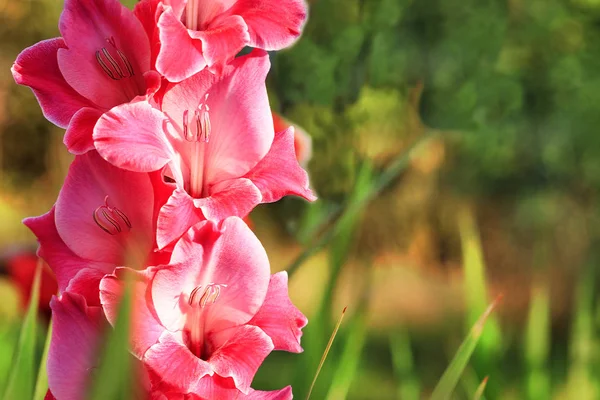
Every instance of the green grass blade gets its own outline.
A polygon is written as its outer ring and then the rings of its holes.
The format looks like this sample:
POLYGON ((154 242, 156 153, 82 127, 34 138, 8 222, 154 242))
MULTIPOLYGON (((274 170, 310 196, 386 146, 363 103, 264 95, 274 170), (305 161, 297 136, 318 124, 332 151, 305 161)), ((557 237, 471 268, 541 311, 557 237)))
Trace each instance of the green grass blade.
POLYGON ((431 396, 431 400, 445 400, 449 398, 454 390, 476 347, 483 333, 484 327, 490 315, 501 299, 500 295, 485 311, 471 329, 468 335, 462 343, 453 359, 436 386, 431 396))
POLYGON ((44 400, 46 394, 48 389, 47 361, 48 357, 52 333, 52 320, 48 327, 42 358, 40 361, 33 399, 36 400, 44 400))
POLYGON ((473 400, 483 400, 483 394, 487 385, 488 379, 490 377, 485 377, 477 389, 474 395, 473 400))
POLYGON ((390 336, 390 344, 395 376, 398 383, 398 398, 405 400, 416 400, 420 399, 420 387, 418 379, 414 370, 414 363, 409 334, 405 331, 397 331, 390 336))
MULTIPOLYGON (((467 309, 467 327, 472 326, 486 308, 489 302, 485 272, 486 268, 477 224, 473 212, 466 206, 459 214, 458 219, 463 259, 464 276, 465 282, 464 286, 467 309)), ((477 352, 477 359, 483 361, 483 367, 488 372, 496 362, 501 351, 502 344, 499 323, 495 317, 491 316, 488 322, 480 340, 480 348, 477 352)))
POLYGON ((131 356, 128 351, 129 337, 131 314, 131 286, 128 281, 119 308, 119 313, 113 330, 109 332, 98 368, 95 372, 95 378, 91 385, 91 389, 89 399, 94 400, 118 399, 123 400, 131 398, 132 388, 131 384, 132 380, 132 363, 131 356))
POLYGON ((306 398, 306 400, 309 400, 313 390, 318 377, 326 359, 330 349, 336 336, 340 326, 342 322, 346 311, 346 306, 343 310, 341 315, 336 325, 322 356, 313 380, 306 398))
POLYGON ((336 400, 345 399, 350 389, 351 384, 357 372, 362 351, 363 350, 367 334, 367 326, 364 313, 354 317, 347 336, 343 352, 329 389, 326 400, 336 400))
POLYGON ((533 285, 532 289, 526 333, 526 345, 525 354, 528 373, 527 382, 527 395, 530 400, 539 400, 551 398, 550 377, 547 369, 549 352, 550 330, 550 305, 549 288, 547 282, 544 281, 533 285))
POLYGON ((3 399, 7 400, 22 399, 32 399, 37 370, 36 355, 36 349, 37 315, 39 299, 39 293, 41 274, 41 269, 44 265, 40 259, 37 266, 34 279, 31 290, 31 294, 18 341, 18 345, 15 353, 13 365, 6 389, 3 399))

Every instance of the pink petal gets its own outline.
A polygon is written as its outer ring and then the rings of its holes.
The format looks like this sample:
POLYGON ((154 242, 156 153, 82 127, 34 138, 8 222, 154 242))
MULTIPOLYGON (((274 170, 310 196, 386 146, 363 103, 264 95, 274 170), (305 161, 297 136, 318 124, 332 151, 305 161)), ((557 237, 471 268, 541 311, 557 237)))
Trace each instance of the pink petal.
POLYGON ((160 338, 159 342, 148 349, 145 354, 143 360, 145 364, 167 384, 172 386, 177 390, 183 393, 195 392, 201 378, 207 375, 213 375, 213 371, 209 363, 196 357, 183 343, 181 339, 166 330, 160 338))
POLYGON ((223 220, 229 216, 237 216, 242 217, 247 215, 254 207, 262 202, 262 196, 258 188, 249 179, 241 178, 222 182, 217 184, 211 188, 211 193, 209 197, 198 199, 193 199, 195 206, 202 210, 202 213, 206 219, 217 221, 223 220))
POLYGON ((58 50, 66 48, 63 38, 55 38, 40 42, 24 50, 20 53, 11 69, 14 78, 17 83, 31 88, 39 102, 45 117, 53 123, 62 128, 66 128, 74 114, 83 107, 95 107, 92 103, 74 90, 65 80, 58 67, 57 54, 58 50))
POLYGON ((299 37, 306 19, 307 15, 306 3, 302 0, 238 0, 230 12, 241 16, 247 24, 250 36, 250 41, 248 45, 266 50, 279 50, 289 46, 299 37))
POLYGON ((158 4, 162 3, 158 0, 142 0, 135 4, 134 9, 134 14, 142 24, 150 43, 151 55, 151 65, 155 65, 157 56, 160 49, 160 40, 158 35, 157 24, 158 18, 163 6, 158 4))
POLYGON ((216 302, 204 310, 205 331, 215 332, 248 322, 256 313, 264 301, 268 286, 269 274, 269 262, 265 251, 258 239, 240 218, 230 217, 218 225, 209 221, 196 225, 178 242, 173 251, 171 266, 157 272, 152 284, 152 296, 157 313, 162 323, 170 329, 177 329, 175 315, 187 310, 189 297, 192 291, 199 286, 206 288, 208 284, 221 285, 220 294, 216 302))
POLYGON ((273 391, 257 391, 251 389, 249 393, 244 399, 251 400, 293 400, 292 387, 288 386, 282 389, 273 391))
MULTIPOLYGON (((252 169, 267 153, 273 141, 274 133, 273 124, 266 90, 265 81, 270 64, 267 53, 260 51, 254 51, 248 55, 234 59, 219 78, 205 70, 181 83, 168 87, 163 100, 163 110, 175 124, 182 124, 184 111, 192 112, 202 103, 206 103, 210 109, 209 114, 212 128, 208 143, 198 143, 205 146, 204 170, 204 185, 208 187, 221 181, 241 177, 252 169)), ((193 161, 188 158, 184 163, 189 166, 193 161)))
POLYGON ((245 177, 249 179, 261 190, 264 203, 276 201, 287 195, 297 195, 311 201, 317 200, 309 188, 308 176, 305 170, 300 167, 296 158, 294 147, 294 129, 291 127, 285 131, 278 133, 275 138, 269 152, 254 169, 247 174, 245 177))
POLYGON ((101 306, 99 295, 99 286, 101 279, 105 276, 105 272, 92 268, 81 268, 70 281, 65 291, 71 293, 82 295, 89 306, 101 306))
POLYGON ((49 388, 57 399, 66 400, 79 400, 85 397, 87 387, 89 379, 96 364, 100 335, 106 327, 101 308, 97 307, 87 307, 84 298, 78 295, 66 292, 59 298, 54 297, 50 304, 53 312, 53 327, 47 367, 49 388))
MULTIPOLYGON (((153 188, 148 174, 136 173, 116 168, 101 158, 96 152, 92 151, 76 157, 71 166, 57 201, 55 218, 57 231, 64 242, 74 253, 85 259, 122 265, 128 255, 145 258, 151 249, 154 235, 152 227, 153 205, 153 188), (99 207, 103 207, 107 202, 110 208, 118 208, 119 212, 127 218, 130 228, 124 219, 112 214, 122 232, 109 233, 94 221, 99 207)), ((104 226, 109 224, 104 220, 104 226)))
POLYGON ((78 256, 70 249, 66 245, 58 233, 55 223, 55 206, 49 212, 41 216, 27 218, 23 222, 37 237, 40 244, 38 251, 38 255, 46 261, 56 275, 57 280, 60 292, 64 292, 72 279, 82 270, 88 268, 95 269, 101 274, 111 273, 114 268, 114 264, 88 261, 78 256))
POLYGON ((303 352, 300 343, 300 337, 303 335, 301 329, 306 326, 308 320, 291 302, 288 295, 288 280, 287 273, 284 271, 272 275, 265 301, 259 311, 249 323, 258 327, 266 333, 272 340, 276 350, 281 350, 298 353, 303 352))
POLYGON ((95 127, 93 136, 95 146, 101 156, 115 166, 137 172, 146 172, 157 171, 166 165, 173 157, 173 151, 163 130, 166 119, 163 113, 153 108, 146 101, 142 101, 117 106, 101 117, 95 127))
POLYGON ((159 35, 161 44, 160 51, 157 58, 156 65, 157 70, 171 82, 179 82, 193 75, 206 67, 206 62, 202 54, 202 44, 200 40, 191 37, 185 27, 173 12, 174 11, 168 6, 160 16, 158 22, 159 35))
POLYGON ((190 35, 194 38, 201 39, 202 43, 202 53, 207 64, 216 72, 220 73, 225 65, 227 63, 235 57, 237 53, 241 50, 249 43, 250 37, 248 33, 248 28, 243 18, 238 15, 230 15, 204 31, 190 31, 190 35))
POLYGON ((58 64, 65 79, 75 90, 101 107, 108 108, 131 101, 135 96, 145 94, 143 74, 150 70, 150 44, 143 27, 132 12, 115 0, 66 0, 59 24, 59 28, 68 48, 58 50, 58 64), (123 73, 128 76, 127 67, 120 57, 126 57, 130 64, 134 74, 133 76, 113 79, 104 71, 96 56, 98 50, 101 57, 103 48, 110 52, 123 73), (108 42, 114 40, 114 46, 108 42))
POLYGON ((232 328, 233 331, 227 341, 222 344, 210 358, 209 361, 216 373, 223 377, 231 377, 234 381, 237 388, 246 395, 249 392, 251 383, 258 369, 264 360, 273 349, 273 344, 269 336, 256 326, 245 325, 237 328, 232 328))
POLYGON ((79 110, 73 117, 65 134, 63 141, 69 151, 73 154, 80 155, 94 149, 94 144, 92 136, 93 130, 95 125, 103 113, 99 110, 94 108, 84 107, 79 110))
POLYGON ((178 239, 192 226, 204 219, 202 213, 194 204, 193 200, 186 191, 181 188, 176 188, 166 203, 161 209, 158 216, 157 229, 157 244, 161 249, 178 239))
MULTIPOLYGON (((141 359, 148 348, 157 343, 161 335, 166 329, 159 323, 153 308, 152 302, 148 288, 148 282, 144 276, 134 271, 123 268, 117 268, 116 274, 124 273, 137 278, 133 283, 133 306, 131 328, 131 341, 132 351, 134 355, 141 359)), ((113 326, 117 318, 121 299, 123 294, 125 282, 117 277, 117 275, 113 274, 104 277, 100 284, 100 297, 103 308, 107 318, 113 326)))

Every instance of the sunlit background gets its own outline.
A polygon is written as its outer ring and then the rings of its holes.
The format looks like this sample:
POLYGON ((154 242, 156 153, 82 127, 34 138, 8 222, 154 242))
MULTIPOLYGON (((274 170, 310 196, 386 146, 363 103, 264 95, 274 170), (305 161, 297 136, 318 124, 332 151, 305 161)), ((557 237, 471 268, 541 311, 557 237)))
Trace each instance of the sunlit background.
MULTIPOLYGON (((254 229, 269 253, 273 271, 289 269, 292 301, 310 318, 302 340, 304 354, 271 354, 254 381, 254 388, 273 389, 292 383, 296 399, 305 398, 329 338, 344 307, 349 307, 314 390, 312 399, 427 399, 473 324, 496 297, 503 294, 454 393, 455 399, 471 399, 487 376, 486 399, 600 399, 600 299, 598 292, 600 245, 600 0, 311 0, 310 17, 302 37, 293 48, 273 55, 268 85, 273 110, 302 127, 312 137, 312 157, 308 164, 312 186, 320 198, 314 205, 294 198, 258 208, 251 215, 254 229)), ((19 221, 45 212, 53 205, 71 159, 62 143, 63 131, 45 120, 30 89, 15 85, 9 69, 21 49, 58 34, 57 23, 63 3, 57 0, 0 0, 0 361, 0 394, 11 365, 35 264, 35 238, 19 221)), ((44 344, 44 330, 39 328, 39 353, 44 344)), ((42 312, 40 327, 48 323, 42 312)))

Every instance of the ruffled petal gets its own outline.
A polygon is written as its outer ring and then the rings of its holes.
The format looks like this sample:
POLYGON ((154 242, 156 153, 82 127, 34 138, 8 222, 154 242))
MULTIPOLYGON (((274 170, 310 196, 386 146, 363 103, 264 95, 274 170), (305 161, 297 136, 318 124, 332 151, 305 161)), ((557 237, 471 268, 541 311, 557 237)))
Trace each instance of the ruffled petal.
POLYGON ((290 127, 285 131, 276 134, 274 141, 269 152, 254 169, 247 174, 246 178, 250 179, 260 190, 262 194, 262 201, 266 203, 276 201, 287 195, 296 195, 304 198, 310 201, 316 200, 316 196, 314 196, 309 188, 308 175, 304 169, 300 166, 297 160, 294 147, 294 128, 290 127))
POLYGON ((307 16, 307 10, 306 3, 302 0, 238 0, 230 12, 242 16, 248 26, 250 38, 249 46, 267 50, 280 50, 291 45, 300 35, 307 16))
POLYGON ((55 218, 57 231, 64 242, 75 254, 85 259, 122 265, 128 257, 141 258, 143 263, 151 249, 154 237, 152 220, 153 212, 153 188, 148 174, 132 172, 117 168, 102 159, 96 152, 92 151, 76 157, 71 165, 56 204, 56 214, 55 218))
POLYGON ((300 340, 302 333, 301 329, 306 326, 308 320, 292 303, 289 298, 288 291, 288 280, 287 273, 284 271, 272 275, 265 301, 259 311, 248 324, 260 327, 272 340, 275 350, 281 350, 298 353, 303 352, 300 344, 300 340))
POLYGON ((176 188, 166 203, 161 209, 158 216, 157 229, 157 243, 159 248, 163 248, 178 239, 192 226, 204 219, 201 211, 194 204, 193 200, 186 191, 180 188, 176 188))
POLYGON ((179 82, 193 75, 206 67, 206 62, 202 54, 202 42, 195 38, 190 37, 188 31, 174 13, 171 7, 166 7, 164 12, 160 16, 158 22, 159 35, 161 44, 156 63, 156 69, 171 82, 179 82))
POLYGON ((78 295, 66 292, 59 298, 54 297, 50 304, 53 312, 53 328, 47 366, 48 370, 48 380, 49 388, 57 399, 66 400, 79 400, 85 397, 86 390, 92 370, 96 367, 96 362, 100 336, 105 328, 105 320, 100 307, 88 307, 83 297, 78 295))
POLYGON ((150 44, 143 27, 134 14, 117 0, 93 0, 87 1, 66 0, 58 26, 68 48, 58 50, 58 65, 66 81, 82 96, 107 109, 129 101, 138 95, 143 95, 145 91, 144 73, 150 70, 150 44), (104 68, 98 58, 104 62, 104 68))
POLYGON ((209 29, 201 31, 190 31, 190 36, 202 40, 202 53, 206 62, 213 72, 221 73, 226 63, 233 59, 250 41, 250 37, 248 33, 248 28, 243 18, 237 15, 231 15, 220 20, 217 24, 211 25, 209 29))
POLYGON ((273 349, 273 344, 269 336, 256 326, 245 325, 237 328, 232 328, 232 332, 224 332, 220 335, 229 335, 229 337, 215 352, 208 360, 217 374, 223 377, 229 377, 233 379, 237 388, 244 394, 248 394, 250 390, 250 385, 258 369, 264 360, 273 349))
POLYGON ((196 357, 185 345, 181 339, 172 333, 165 331, 160 337, 159 342, 149 348, 146 352, 143 358, 144 363, 165 383, 171 386, 178 391, 185 393, 195 392, 199 389, 197 387, 201 378, 207 375, 213 375, 213 371, 209 363, 196 357))
POLYGON ((165 115, 144 101, 120 105, 102 116, 96 125, 93 136, 95 146, 102 157, 115 166, 137 172, 147 172, 156 171, 162 168, 175 156, 164 131, 166 119, 165 115))
POLYGON ((30 87, 33 91, 42 109, 43 114, 49 121, 62 128, 66 128, 75 113, 85 107, 96 107, 93 103, 76 92, 65 80, 58 66, 57 55, 58 50, 66 48, 63 38, 55 38, 42 41, 24 50, 20 53, 11 69, 14 78, 17 83, 30 87))
POLYGON ((92 136, 94 127, 101 116, 102 112, 99 109, 84 107, 77 112, 73 117, 65 134, 63 141, 69 151, 73 154, 80 155, 94 149, 94 144, 92 136))
POLYGON ((231 216, 245 217, 256 205, 261 203, 263 199, 260 191, 251 180, 243 178, 222 182, 212 187, 210 196, 205 198, 197 199, 192 199, 195 206, 201 210, 205 218, 214 221, 219 221, 231 216))

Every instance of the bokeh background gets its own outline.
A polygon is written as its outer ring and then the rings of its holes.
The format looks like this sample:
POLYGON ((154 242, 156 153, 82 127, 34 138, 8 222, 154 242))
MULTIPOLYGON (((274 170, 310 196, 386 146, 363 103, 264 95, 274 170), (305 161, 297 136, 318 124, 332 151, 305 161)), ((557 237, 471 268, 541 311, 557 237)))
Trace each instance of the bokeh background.
MULTIPOLYGON (((312 156, 307 167, 319 201, 311 205, 293 198, 256 209, 251 216, 255 231, 269 252, 273 271, 289 269, 292 299, 310 319, 303 338, 304 354, 272 354, 259 372, 254 387, 268 390, 292 383, 297 398, 304 399, 330 335, 345 305, 349 307, 315 388, 312 399, 427 399, 474 322, 499 294, 503 295, 454 394, 456 399, 472 399, 482 380, 487 376, 486 399, 600 399, 600 300, 598 293, 600 245, 600 0, 312 0, 305 32, 295 47, 273 55, 268 84, 273 110, 302 127, 312 138, 312 156)), ((21 49, 55 35, 62 2, 55 0, 0 0, 0 252, 3 276, 0 280, 0 378, 10 369, 35 258, 30 255, 36 248, 35 238, 20 222, 22 218, 47 212, 55 200, 71 159, 62 145, 63 132, 45 120, 30 90, 15 84, 9 69, 21 49)), ((40 353, 47 318, 40 317, 40 353)))

